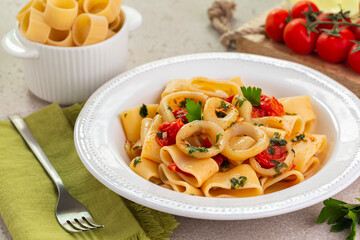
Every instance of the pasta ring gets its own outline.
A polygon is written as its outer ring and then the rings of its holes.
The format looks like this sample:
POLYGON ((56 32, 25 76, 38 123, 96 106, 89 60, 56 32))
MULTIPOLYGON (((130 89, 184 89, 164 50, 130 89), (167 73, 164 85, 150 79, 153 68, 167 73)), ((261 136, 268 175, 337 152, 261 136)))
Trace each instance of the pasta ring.
POLYGON ((224 129, 228 128, 231 124, 237 120, 239 112, 238 111, 232 104, 227 103, 223 100, 222 99, 213 97, 208 99, 205 104, 203 113, 203 117, 205 121, 210 121, 215 123, 222 127, 224 129), (218 113, 217 111, 223 104, 227 109, 226 113, 222 112, 223 114, 227 114, 222 118, 218 117, 218 113))
POLYGON ((197 158, 207 158, 212 157, 218 154, 224 150, 226 143, 224 137, 225 133, 223 129, 215 123, 206 121, 197 120, 184 125, 178 132, 176 136, 176 144, 179 149, 186 154, 192 157, 197 158), (203 134, 207 134, 211 137, 209 138, 210 142, 215 143, 209 148, 205 148, 205 151, 198 151, 196 147, 190 145, 186 139, 196 133, 203 134))
POLYGON ((46 43, 50 45, 57 46, 67 47, 74 46, 73 42, 73 38, 71 30, 66 30, 60 31, 62 30, 51 29, 49 36, 49 37, 46 43))
POLYGON ((277 174, 286 172, 286 170, 291 168, 293 164, 294 157, 295 155, 291 148, 290 144, 286 144, 286 146, 285 146, 288 153, 288 155, 284 161, 284 163, 288 166, 281 169, 283 171, 277 172, 274 167, 268 169, 261 167, 260 163, 254 158, 256 157, 251 157, 249 163, 250 161, 250 164, 256 172, 263 176, 272 176, 277 175, 277 174))
POLYGON ((201 92, 211 97, 227 98, 231 96, 239 94, 241 92, 240 89, 239 85, 231 81, 217 80, 210 79, 203 77, 196 77, 189 80, 189 90, 192 91, 201 92))
POLYGON ((93 14, 99 16, 103 16, 107 19, 108 23, 110 23, 114 21, 117 15, 117 12, 115 2, 112 0, 84 0, 83 7, 83 8, 86 13, 93 14))
POLYGON ((94 44, 105 40, 108 33, 108 24, 106 18, 103 16, 98 16, 96 15, 83 13, 79 15, 76 19, 72 28, 73 37, 74 43, 78 46, 82 46, 94 44))
POLYGON ((25 15, 20 25, 20 30, 23 36, 32 41, 41 43, 45 43, 47 40, 49 36, 51 30, 50 26, 47 25, 44 20, 42 12, 39 11, 33 8, 31 8, 25 15))
POLYGON ((123 2, 123 0, 112 0, 114 1, 115 9, 116 14, 119 15, 121 10, 121 6, 123 2))
POLYGON ((303 174, 298 171, 294 170, 292 170, 278 176, 274 178, 270 178, 265 181, 263 185, 263 189, 265 194, 271 193, 277 191, 284 190, 282 189, 288 188, 297 184, 305 180, 303 174), (270 188, 272 185, 273 189, 270 188), (286 178, 286 181, 282 181, 285 180, 286 178))
POLYGON ((163 116, 164 120, 170 122, 175 120, 175 117, 172 111, 181 107, 181 101, 183 101, 187 98, 193 99, 197 102, 201 102, 202 107, 203 106, 208 98, 205 94, 201 93, 192 92, 186 91, 182 91, 180 92, 176 92, 168 95, 163 98, 162 99, 159 106, 159 114, 163 116))
POLYGON ((231 127, 226 130, 225 133, 226 142, 229 142, 232 137, 242 135, 246 135, 251 137, 257 142, 253 146, 248 149, 244 150, 240 150, 232 149, 227 143, 222 154, 230 159, 231 159, 239 164, 253 156, 257 155, 263 151, 268 147, 269 143, 269 139, 265 132, 260 128, 248 123, 242 122, 244 123, 236 123, 231 127))
POLYGON ((34 1, 35 0, 32 0, 28 2, 18 13, 16 17, 19 23, 21 23, 22 20, 26 14, 30 9, 30 8, 32 5, 34 1))
POLYGON ((46 21, 51 27, 56 29, 59 30, 66 30, 71 29, 72 26, 77 16, 78 12, 78 5, 77 1, 73 0, 48 0, 46 6, 44 14, 44 17, 46 21))

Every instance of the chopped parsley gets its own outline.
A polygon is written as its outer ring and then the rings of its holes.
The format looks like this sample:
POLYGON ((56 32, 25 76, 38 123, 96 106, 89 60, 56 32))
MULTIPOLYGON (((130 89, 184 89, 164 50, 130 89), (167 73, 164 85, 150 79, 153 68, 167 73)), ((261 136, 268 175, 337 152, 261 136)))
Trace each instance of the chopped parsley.
POLYGON ((136 157, 134 160, 134 166, 135 168, 137 164, 141 163, 141 157, 136 157))
POLYGON ((280 139, 280 133, 276 132, 275 131, 273 138, 270 139, 270 143, 271 145, 284 146, 288 143, 287 142, 285 139, 280 139))
POLYGON ((298 115, 295 113, 291 113, 285 112, 286 115, 298 115))
POLYGON ((230 108, 230 104, 229 106, 225 101, 221 101, 220 107, 218 108, 225 109, 229 109, 230 108))
POLYGON ((247 180, 247 177, 243 176, 240 176, 238 179, 234 178, 230 179, 231 185, 231 189, 237 189, 244 186, 247 180))
POLYGON ((293 149, 290 150, 295 154, 295 150, 293 149))
POLYGON ((217 144, 221 136, 224 136, 222 135, 224 134, 220 133, 216 135, 216 142, 217 144))
POLYGON ((244 96, 252 105, 253 106, 258 106, 262 103, 260 103, 260 98, 262 91, 262 89, 261 88, 251 87, 249 86, 248 88, 244 87, 241 87, 241 90, 244 96))
POLYGON ((161 139, 163 138, 163 131, 160 131, 156 133, 156 136, 161 139))
POLYGON ((270 158, 270 163, 271 161, 274 165, 275 163, 275 167, 274 167, 276 172, 279 173, 281 173, 281 169, 283 168, 287 168, 288 167, 286 163, 285 162, 281 162, 271 159, 270 158))
POLYGON ((133 147, 132 150, 135 151, 138 149, 142 148, 142 145, 137 145, 133 147))
POLYGON ((269 146, 268 152, 272 157, 275 153, 275 149, 271 146, 270 148, 269 146))
POLYGON ((147 116, 148 116, 148 110, 146 105, 144 104, 142 104, 142 105, 139 112, 140 116, 144 118, 147 116))
POLYGON ((298 142, 302 140, 305 140, 305 134, 303 133, 298 135, 293 139, 291 139, 291 142, 298 142))
POLYGON ((278 121, 280 122, 278 123, 282 123, 282 119, 278 121))
POLYGON ((167 109, 171 111, 172 111, 172 108, 168 105, 167 104, 167 109))
POLYGON ((229 127, 232 127, 235 123, 236 122, 232 122, 229 127))
POLYGON ((274 178, 282 174, 281 173, 281 172, 278 173, 273 175, 272 177, 274 178))
POLYGON ((191 146, 190 144, 186 144, 186 147, 190 149, 189 150, 188 155, 192 157, 194 157, 193 154, 193 153, 198 151, 199 152, 208 152, 208 149, 205 147, 199 147, 191 146))
POLYGON ((180 108, 186 108, 186 99, 182 101, 180 103, 180 108))
POLYGON ((224 159, 221 165, 220 166, 220 171, 222 172, 227 171, 230 166, 230 164, 228 160, 224 159))
POLYGON ((259 127, 264 126, 264 124, 259 124, 259 127))
POLYGON ((126 118, 128 114, 129 113, 125 113, 124 116, 124 118, 126 118))
POLYGON ((240 108, 246 100, 245 98, 241 98, 237 96, 236 99, 235 106, 236 108, 236 106, 240 108))
POLYGON ((186 109, 188 113, 187 115, 186 113, 186 117, 190 123, 191 122, 197 120, 201 120, 203 119, 202 112, 202 107, 200 103, 195 103, 195 101, 191 99, 187 98, 186 101, 186 109))

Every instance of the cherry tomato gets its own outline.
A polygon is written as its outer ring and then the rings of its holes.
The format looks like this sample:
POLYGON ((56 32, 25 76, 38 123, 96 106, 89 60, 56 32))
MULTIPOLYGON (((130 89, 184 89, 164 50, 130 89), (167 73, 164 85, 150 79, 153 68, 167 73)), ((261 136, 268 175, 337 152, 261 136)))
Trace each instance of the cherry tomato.
MULTIPOLYGON (((352 27, 352 29, 351 29, 355 36, 357 40, 360 40, 360 27, 354 27, 356 26, 352 27)), ((356 22, 356 24, 360 24, 360 20, 356 22)))
POLYGON ((203 142, 202 144, 202 148, 203 147, 209 148, 213 146, 212 145, 208 137, 206 137, 203 142))
POLYGON ((316 46, 317 51, 319 56, 326 61, 332 63, 337 63, 345 61, 347 57, 348 53, 350 49, 354 43, 350 40, 355 40, 355 36, 350 30, 346 29, 342 29, 340 32, 341 37, 336 36, 332 36, 325 33, 322 33, 318 39, 316 46))
POLYGON ((283 35, 284 29, 287 23, 287 19, 289 16, 289 12, 283 9, 273 9, 267 16, 266 22, 265 25, 265 30, 268 37, 277 42, 283 42, 283 35))
POLYGON ((226 101, 230 103, 232 103, 232 101, 235 96, 236 95, 233 95, 229 97, 224 99, 226 101))
POLYGON ((260 97, 260 101, 261 105, 252 107, 252 112, 251 114, 253 118, 263 117, 268 116, 284 116, 285 114, 283 106, 276 98, 272 97, 271 98, 265 95, 261 95, 260 97))
MULTIPOLYGON (((327 22, 333 22, 333 20, 331 20, 331 17, 335 15, 332 13, 321 13, 318 17, 320 21, 327 22)), ((320 24, 315 28, 319 31, 326 29, 332 29, 334 28, 334 24, 330 24, 322 23, 324 24, 320 24)), ((340 19, 336 21, 338 22, 342 22, 347 21, 345 22, 350 22, 352 21, 348 18, 345 18, 345 21, 344 19, 340 19)), ((346 25, 339 25, 338 28, 343 28, 343 27, 347 28, 351 30, 351 27, 346 25)))
POLYGON ((155 138, 157 142, 161 147, 166 146, 172 145, 176 143, 176 135, 177 133, 184 124, 181 119, 177 119, 177 120, 170 122, 171 123, 167 122, 162 123, 159 127, 159 131, 157 134, 156 138, 155 138), (166 135, 165 136, 165 137, 162 136, 166 135))
POLYGON ((226 157, 225 157, 220 154, 219 154, 217 155, 216 155, 212 157, 218 165, 220 167, 222 164, 225 159, 226 161, 226 157))
POLYGON ((319 35, 320 34, 312 31, 309 35, 306 28, 304 25, 306 22, 306 20, 298 18, 293 20, 287 24, 284 30, 284 40, 286 45, 294 52, 298 54, 309 54, 315 50, 316 42, 319 35))
POLYGON ((176 119, 180 119, 184 122, 182 123, 188 123, 188 119, 186 117, 187 113, 188 114, 187 110, 179 108, 179 109, 174 110, 173 113, 173 114, 176 119))
POLYGON ((291 17, 295 19, 296 18, 301 18, 306 19, 306 16, 302 13, 305 12, 309 12, 309 4, 314 13, 319 11, 319 9, 313 2, 309 1, 300 1, 296 3, 295 3, 292 8, 291 11, 291 17))
POLYGON ((358 44, 354 44, 352 48, 350 50, 348 56, 348 62, 352 69, 357 72, 360 73, 360 45, 357 43, 358 44), (355 51, 358 47, 359 49, 355 51))
POLYGON ((172 163, 168 165, 168 169, 174 172, 181 173, 188 176, 192 176, 192 174, 182 171, 176 164, 177 163, 172 162, 172 163))
POLYGON ((288 154, 286 150, 285 146, 280 146, 274 145, 269 147, 265 150, 259 154, 255 156, 255 158, 259 163, 261 166, 262 167, 268 169, 273 167, 277 165, 276 164, 269 160, 274 160, 278 162, 284 162, 288 154), (271 148, 273 149, 273 154, 272 156, 269 152, 270 147, 271 148))

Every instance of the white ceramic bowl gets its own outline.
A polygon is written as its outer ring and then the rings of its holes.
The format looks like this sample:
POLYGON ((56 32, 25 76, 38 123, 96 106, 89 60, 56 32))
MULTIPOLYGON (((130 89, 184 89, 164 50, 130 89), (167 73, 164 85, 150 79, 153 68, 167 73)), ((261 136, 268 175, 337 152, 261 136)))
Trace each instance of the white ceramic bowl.
POLYGON ((360 174, 360 101, 356 96, 343 86, 326 76, 305 66, 285 61, 260 56, 234 53, 209 53, 181 56, 157 61, 133 69, 118 76, 97 90, 89 99, 78 117, 75 128, 75 143, 79 156, 89 171, 103 184, 117 193, 140 204, 162 211, 178 215, 197 218, 224 220, 259 218, 281 214, 297 210, 319 202, 337 193, 352 183, 360 174), (303 95, 311 95, 312 104, 317 116, 314 132, 327 135, 329 145, 326 163, 319 172, 309 179, 288 189, 265 195, 248 198, 224 199, 199 197, 178 193, 158 186, 142 178, 132 171, 128 166, 130 160, 124 150, 125 137, 118 116, 121 112, 134 106, 159 102, 159 96, 168 81, 175 78, 190 78, 196 76, 204 76, 217 79, 228 79, 235 76, 241 76, 245 85, 261 87, 264 93, 276 97, 303 95))
POLYGON ((17 28, 13 29, 2 38, 2 46, 7 53, 15 57, 23 59, 23 65, 28 87, 35 95, 44 100, 51 102, 57 102, 61 104, 70 104, 84 101, 99 87, 107 81, 124 71, 126 67, 128 44, 128 33, 139 27, 142 22, 142 16, 134 9, 123 5, 122 9, 125 14, 125 22, 120 31, 110 38, 99 43, 92 45, 80 47, 59 47, 42 44, 30 41, 23 37, 17 28))

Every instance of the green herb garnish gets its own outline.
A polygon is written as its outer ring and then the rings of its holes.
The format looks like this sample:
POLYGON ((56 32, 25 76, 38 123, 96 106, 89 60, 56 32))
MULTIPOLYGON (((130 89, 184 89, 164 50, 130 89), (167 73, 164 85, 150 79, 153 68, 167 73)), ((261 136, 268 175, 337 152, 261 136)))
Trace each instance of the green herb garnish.
POLYGON ((228 160, 224 159, 221 165, 220 166, 220 171, 223 172, 227 170, 230 166, 230 164, 228 160))
POLYGON ((240 108, 246 100, 245 98, 239 98, 237 95, 236 99, 235 106, 238 106, 240 108))
POLYGON ((295 113, 291 113, 285 112, 286 115, 298 115, 295 113))
POLYGON ((226 117, 226 113, 221 111, 216 111, 216 115, 218 118, 222 118, 226 117))
POLYGON ((269 147, 268 152, 272 157, 275 153, 275 149, 273 147, 269 147))
POLYGON ((125 113, 124 116, 124 118, 126 118, 128 114, 129 113, 125 113))
POLYGON ((218 108, 225 109, 229 109, 230 107, 231 106, 226 103, 224 102, 226 101, 221 101, 220 107, 218 108))
POLYGON ((291 139, 291 142, 298 142, 305 139, 305 134, 304 133, 302 134, 297 135, 294 139, 291 139))
POLYGON ((146 105, 144 104, 142 104, 142 105, 139 112, 140 116, 144 118, 148 115, 148 110, 146 105))
POLYGON ((258 106, 262 103, 260 103, 260 98, 262 90, 261 88, 251 87, 249 86, 248 88, 244 87, 241 87, 241 90, 244 96, 252 105, 253 106, 258 106))
POLYGON ((220 133, 216 135, 216 142, 217 144, 221 136, 224 136, 222 135, 224 134, 220 133))
POLYGON ((167 109, 171 111, 172 111, 172 108, 168 105, 167 104, 167 109))
MULTIPOLYGON (((339 232, 345 229, 351 228, 351 232, 347 238, 347 240, 354 240, 356 236, 356 224, 360 217, 360 204, 349 204, 345 202, 330 198, 322 202, 325 206, 321 211, 315 223, 322 223, 326 222, 330 225, 332 224, 330 231, 335 232, 339 232)), ((360 201, 360 198, 355 198, 359 201, 360 201)))
POLYGON ((281 162, 271 159, 270 158, 270 162, 271 162, 276 165, 274 166, 275 170, 277 173, 281 173, 281 169, 284 168, 288 167, 286 163, 285 162, 281 162))
POLYGON ((135 151, 138 149, 142 148, 142 145, 137 145, 133 147, 132 150, 135 151))
POLYGON ((192 157, 193 157, 193 153, 198 151, 199 152, 208 152, 208 149, 205 147, 199 147, 191 146, 190 144, 186 144, 186 147, 190 149, 189 150, 188 155, 192 157))
POLYGON ((247 177, 243 176, 240 176, 239 179, 234 178, 230 179, 231 185, 231 189, 237 189, 244 186, 247 180, 247 177))
POLYGON ((186 108, 186 101, 187 97, 186 99, 180 102, 180 108, 186 108))
POLYGON ((191 99, 187 98, 186 101, 186 109, 188 113, 186 116, 187 120, 190 122, 197 120, 202 120, 202 107, 200 103, 195 103, 195 101, 191 99))
POLYGON ((235 123, 236 122, 232 122, 229 127, 232 127, 235 123))
POLYGON ((287 142, 285 139, 280 139, 280 134, 277 132, 275 132, 273 138, 270 139, 270 144, 273 145, 284 146, 288 143, 287 142))
POLYGON ((134 166, 135 168, 137 164, 141 163, 141 157, 136 157, 134 160, 134 166))

